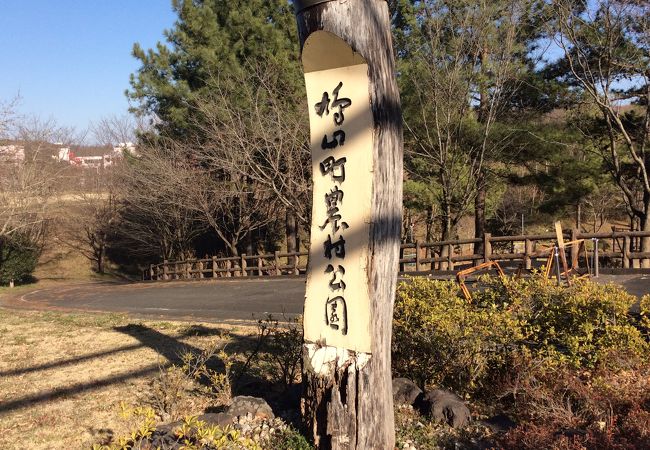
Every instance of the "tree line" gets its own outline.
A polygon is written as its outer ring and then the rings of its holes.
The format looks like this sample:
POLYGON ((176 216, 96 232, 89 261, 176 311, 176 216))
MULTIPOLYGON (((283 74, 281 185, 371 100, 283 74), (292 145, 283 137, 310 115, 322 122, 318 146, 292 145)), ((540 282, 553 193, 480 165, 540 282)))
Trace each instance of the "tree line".
MULTIPOLYGON (((515 233, 524 221, 527 225, 572 216, 576 227, 595 232, 609 220, 625 220, 632 229, 650 230, 650 5, 639 0, 391 0, 390 5, 405 128, 405 190, 403 239, 410 240, 416 232, 429 241, 455 238, 464 218, 473 217, 475 235, 515 233)), ((294 252, 309 235, 311 201, 307 111, 293 8, 288 1, 173 0, 177 21, 165 34, 166 41, 149 50, 135 44, 133 54, 140 64, 127 93, 135 116, 148 119, 152 125, 138 133, 138 156, 126 158, 122 167, 111 175, 110 216, 106 250, 113 260, 150 262, 219 253, 230 255, 277 249, 281 243, 294 252)), ((641 251, 650 251, 650 239, 644 239, 641 251)))

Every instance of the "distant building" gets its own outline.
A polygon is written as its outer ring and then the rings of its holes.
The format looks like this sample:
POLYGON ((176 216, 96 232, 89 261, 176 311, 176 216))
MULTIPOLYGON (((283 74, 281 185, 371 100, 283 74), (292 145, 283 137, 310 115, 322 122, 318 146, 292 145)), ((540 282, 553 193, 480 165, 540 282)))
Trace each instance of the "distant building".
POLYGON ((6 163, 19 164, 25 161, 25 147, 21 145, 12 144, 10 145, 0 145, 0 162, 6 163))
POLYGON ((53 144, 45 142, 7 140, 0 142, 0 163, 20 164, 26 160, 44 163, 54 161, 81 168, 97 169, 110 167, 123 158, 125 151, 137 157, 136 146, 132 143, 122 143, 115 146, 68 146, 61 143, 53 144))
POLYGON ((129 152, 128 153, 133 156, 138 156, 135 144, 131 142, 127 142, 125 143, 120 143, 113 147, 113 152, 116 154, 120 154, 118 155, 123 156, 125 152, 129 152))

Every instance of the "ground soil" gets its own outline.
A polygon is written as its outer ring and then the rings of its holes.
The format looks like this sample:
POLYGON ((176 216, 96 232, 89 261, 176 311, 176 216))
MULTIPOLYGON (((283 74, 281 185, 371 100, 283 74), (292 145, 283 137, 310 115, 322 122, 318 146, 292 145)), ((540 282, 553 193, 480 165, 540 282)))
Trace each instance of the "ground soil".
POLYGON ((252 328, 178 322, 148 322, 134 321, 123 315, 109 314, 74 314, 51 311, 37 312, 0 309, 0 448, 4 450, 17 449, 66 449, 89 448, 94 443, 125 434, 129 426, 120 416, 120 403, 124 401, 130 405, 145 404, 150 391, 150 381, 156 377, 162 366, 179 361, 179 356, 186 347, 201 348, 216 339, 224 339, 226 331, 241 337, 256 333, 252 328))

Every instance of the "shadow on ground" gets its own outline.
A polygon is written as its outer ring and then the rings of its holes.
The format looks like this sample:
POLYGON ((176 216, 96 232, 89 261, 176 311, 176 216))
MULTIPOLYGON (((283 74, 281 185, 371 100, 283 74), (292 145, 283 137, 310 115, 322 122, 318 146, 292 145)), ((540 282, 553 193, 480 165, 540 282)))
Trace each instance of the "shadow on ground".
MULTIPOLYGON (((172 365, 183 366, 182 356, 188 352, 196 354, 202 353, 202 349, 182 341, 183 339, 194 336, 226 336, 224 330, 196 325, 189 326, 178 336, 172 337, 141 324, 129 324, 124 326, 114 327, 114 330, 132 337, 139 341, 138 343, 55 362, 0 372, 0 377, 17 376, 57 368, 61 368, 103 357, 148 347, 160 355, 164 361, 123 373, 98 379, 88 382, 76 383, 69 386, 47 390, 0 403, 0 414, 16 411, 42 403, 67 398, 80 393, 100 389, 115 384, 119 384, 142 376, 155 377, 161 369, 172 365)), ((237 379, 234 389, 234 395, 251 395, 265 398, 273 408, 294 408, 299 400, 295 395, 285 396, 266 379, 249 371, 237 379)), ((259 347, 256 337, 229 335, 228 353, 235 350, 242 353, 255 351, 259 347)), ((222 372, 224 368, 223 362, 215 355, 209 359, 209 368, 222 372)), ((201 384, 207 385, 210 380, 200 379, 201 384)))

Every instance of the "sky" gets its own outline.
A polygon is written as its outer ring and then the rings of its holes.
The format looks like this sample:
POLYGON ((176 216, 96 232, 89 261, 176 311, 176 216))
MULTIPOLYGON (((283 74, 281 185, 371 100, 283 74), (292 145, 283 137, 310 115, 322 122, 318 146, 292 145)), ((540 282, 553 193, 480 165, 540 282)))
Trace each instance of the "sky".
POLYGON ((20 95, 19 114, 34 115, 44 120, 53 118, 61 125, 84 129, 102 117, 126 114, 129 106, 123 91, 129 88, 129 75, 137 70, 139 63, 131 55, 133 44, 138 41, 144 48, 153 48, 158 41, 164 41, 163 31, 171 27, 176 18, 171 8, 171 0, 0 0, 0 103, 20 95))

